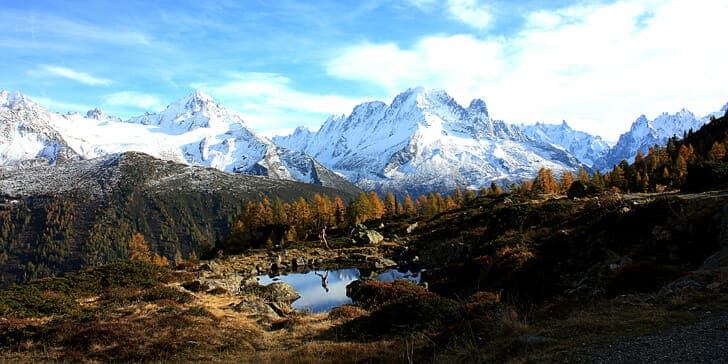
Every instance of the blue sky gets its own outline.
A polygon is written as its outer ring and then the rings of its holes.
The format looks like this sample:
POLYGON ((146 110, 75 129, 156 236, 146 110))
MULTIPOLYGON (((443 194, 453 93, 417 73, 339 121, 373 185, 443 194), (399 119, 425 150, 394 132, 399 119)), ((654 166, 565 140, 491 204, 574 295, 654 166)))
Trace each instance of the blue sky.
POLYGON ((1 0, 0 25, 0 89, 19 90, 55 112, 80 111, 100 106, 109 114, 127 117, 159 110, 196 89, 203 90, 227 107, 243 114, 250 127, 268 134, 300 125, 318 127, 330 114, 348 113, 357 103, 376 99, 388 102, 398 93, 415 85, 444 89, 464 104, 477 97, 485 100, 493 117, 513 122, 569 122, 573 127, 615 139, 642 113, 652 118, 662 111, 675 112, 684 107, 702 115, 719 109, 728 99, 728 75, 724 62, 728 55, 723 24, 728 17, 728 3, 722 0, 556 1, 401 0, 317 1, 27 1, 1 0))

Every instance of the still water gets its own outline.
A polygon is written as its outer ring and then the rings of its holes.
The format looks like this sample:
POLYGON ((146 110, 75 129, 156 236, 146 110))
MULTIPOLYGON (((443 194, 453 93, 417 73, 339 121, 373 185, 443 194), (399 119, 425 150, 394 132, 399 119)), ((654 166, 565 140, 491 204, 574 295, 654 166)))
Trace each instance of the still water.
MULTIPOLYGON (((361 278, 361 272, 356 268, 335 270, 318 270, 305 273, 295 273, 271 277, 267 275, 258 276, 260 284, 267 285, 273 282, 282 281, 288 283, 298 292, 301 297, 292 303, 292 308, 299 310, 308 310, 314 313, 326 312, 335 307, 353 302, 346 294, 346 286, 353 281, 361 278), (325 276, 326 284, 322 284, 325 276)), ((407 279, 419 283, 420 279, 420 273, 402 272, 395 270, 389 270, 375 275, 374 279, 380 281, 391 282, 397 279, 407 279)))

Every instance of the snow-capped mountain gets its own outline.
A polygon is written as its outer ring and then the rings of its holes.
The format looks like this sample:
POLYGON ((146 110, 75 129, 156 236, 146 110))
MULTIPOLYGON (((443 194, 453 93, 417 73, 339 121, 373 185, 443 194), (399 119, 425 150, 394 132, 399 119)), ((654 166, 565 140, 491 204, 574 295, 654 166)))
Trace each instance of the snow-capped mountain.
POLYGON ((480 187, 493 181, 504 183, 533 177, 540 167, 545 167, 556 171, 577 169, 580 163, 569 153, 552 145, 534 140, 521 133, 520 128, 490 118, 485 102, 474 99, 467 108, 460 105, 444 91, 417 87, 396 96, 390 105, 377 101, 364 103, 354 107, 352 114, 330 117, 316 133, 300 127, 291 136, 273 138, 277 144, 290 149, 303 151, 314 157, 325 166, 343 175, 364 189, 407 191, 411 193, 449 189, 459 186, 480 187))
POLYGON ((40 160, 51 164, 68 159, 89 159, 112 154, 130 151, 142 152, 158 158, 194 165, 215 168, 226 172, 268 176, 280 179, 298 181, 348 189, 355 189, 349 182, 324 167, 304 153, 291 151, 278 147, 266 138, 258 135, 247 127, 239 115, 226 109, 202 92, 196 91, 184 98, 169 105, 164 111, 154 114, 147 114, 124 121, 116 117, 106 115, 99 109, 90 110, 85 116, 76 113, 63 115, 49 112, 19 93, 3 91, 0 95, 0 114, 3 134, 0 143, 0 165, 16 165, 25 163, 29 160, 40 160))
POLYGON ((629 131, 621 135, 617 143, 601 158, 595 162, 595 169, 602 170, 609 170, 621 161, 626 160, 631 163, 638 152, 648 153, 650 147, 657 145, 665 145, 670 137, 682 138, 684 134, 690 130, 696 131, 708 122, 711 116, 723 116, 728 110, 728 103, 720 111, 698 118, 691 112, 684 109, 674 114, 663 113, 653 120, 649 120, 643 115, 636 119, 629 131))
POLYGON ((37 162, 42 163, 55 162, 77 157, 76 153, 71 149, 60 134, 46 121, 52 118, 51 113, 39 106, 19 92, 0 91, 0 165, 12 164, 22 162, 26 164, 37 162))
POLYGON ((600 159, 608 152, 610 148, 609 144, 600 137, 581 131, 574 130, 564 121, 560 124, 548 124, 540 122, 532 125, 524 125, 520 126, 522 133, 535 140, 551 144, 558 147, 562 147, 572 154, 582 163, 589 167, 593 166, 596 160, 600 159))

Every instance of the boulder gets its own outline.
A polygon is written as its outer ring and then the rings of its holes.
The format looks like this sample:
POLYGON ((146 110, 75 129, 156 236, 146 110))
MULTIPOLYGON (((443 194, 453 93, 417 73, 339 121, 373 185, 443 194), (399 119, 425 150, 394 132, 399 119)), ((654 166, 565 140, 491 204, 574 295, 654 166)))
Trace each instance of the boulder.
POLYGON ((291 265, 294 270, 297 269, 306 267, 307 263, 307 260, 304 258, 302 257, 298 257, 291 260, 291 265))
POLYGON ((390 259, 379 257, 381 258, 374 259, 371 264, 374 269, 380 270, 388 268, 392 268, 397 266, 396 262, 390 259))
POLYGON ((378 245, 384 240, 384 236, 377 231, 375 230, 367 230, 364 234, 364 238, 363 242, 364 244, 373 245, 378 245))
POLYGON ((233 310, 240 312, 259 318, 272 321, 278 319, 280 316, 273 308, 262 300, 257 298, 251 297, 245 297, 241 302, 234 306, 233 310))
POLYGON ((262 286, 259 294, 267 300, 274 302, 285 302, 290 303, 301 297, 298 293, 290 284, 283 282, 275 282, 266 286, 262 286))
POLYGON ((409 234, 411 234, 418 226, 418 222, 417 222, 410 224, 406 229, 406 233, 409 234))
POLYGON ((368 229, 365 225, 361 224, 357 224, 352 230, 350 235, 353 241, 357 244, 377 245, 385 239, 380 233, 375 230, 368 229))

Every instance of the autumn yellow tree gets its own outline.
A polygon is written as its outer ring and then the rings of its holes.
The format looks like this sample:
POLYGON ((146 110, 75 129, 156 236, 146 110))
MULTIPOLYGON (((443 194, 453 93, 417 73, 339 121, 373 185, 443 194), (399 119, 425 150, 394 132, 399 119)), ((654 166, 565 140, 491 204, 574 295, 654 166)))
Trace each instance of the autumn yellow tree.
POLYGON ((489 189, 487 194, 490 196, 498 196, 503 193, 501 187, 496 184, 494 183, 496 182, 491 182, 489 189))
POLYGON ((385 197, 384 206, 384 215, 390 217, 396 215, 397 211, 397 204, 396 199, 394 195, 390 190, 386 195, 385 197))
POLYGON ((453 192, 452 197, 457 207, 459 207, 463 206, 464 199, 463 194, 460 188, 458 186, 453 192))
POLYGON ((169 263, 168 259, 164 256, 160 256, 159 254, 155 253, 150 261, 154 264, 161 267, 168 267, 169 263))
POLYGON ((138 261, 149 262, 151 261, 151 257, 149 249, 144 237, 141 233, 135 233, 131 238, 128 244, 129 250, 129 259, 132 261, 138 261))
POLYGON ((407 215, 411 215, 415 213, 415 209, 412 200, 411 196, 408 194, 406 194, 404 199, 403 208, 403 213, 407 215))
POLYGON ((420 195, 415 202, 414 207, 415 205, 415 209, 418 214, 421 214, 426 213, 425 212, 428 202, 427 196, 424 195, 420 195))
POLYGON ((274 224, 286 225, 289 223, 285 205, 279 197, 276 197, 272 205, 272 216, 274 224))
POLYGON ((564 193, 568 191, 574 181, 574 176, 572 172, 570 171, 563 171, 560 177, 560 192, 564 193))
POLYGON ((589 175, 584 166, 582 166, 579 168, 578 175, 578 180, 583 183, 586 184, 588 184, 590 180, 589 175))
POLYGON ((345 221, 346 212, 345 205, 342 198, 338 196, 335 196, 332 208, 333 212, 334 222, 337 225, 342 225, 345 221))
POLYGON ((384 214, 385 210, 385 206, 377 193, 372 191, 368 195, 370 203, 371 209, 371 218, 377 219, 381 218, 384 214))
POLYGON ((717 142, 714 142, 708 154, 708 156, 709 160, 714 161, 720 161, 724 159, 726 155, 726 150, 725 146, 721 143, 716 141, 717 142))
POLYGON ((468 188, 466 188, 464 194, 464 202, 468 202, 473 201, 476 197, 475 192, 472 190, 468 188))
POLYGON ((541 167, 538 173, 533 182, 533 189, 535 192, 547 194, 554 193, 558 192, 560 188, 558 183, 554 177, 552 171, 549 169, 541 167))
POLYGON ((257 207, 260 221, 262 226, 270 225, 273 221, 273 216, 270 199, 264 197, 259 203, 257 207))

